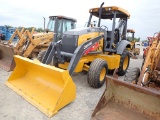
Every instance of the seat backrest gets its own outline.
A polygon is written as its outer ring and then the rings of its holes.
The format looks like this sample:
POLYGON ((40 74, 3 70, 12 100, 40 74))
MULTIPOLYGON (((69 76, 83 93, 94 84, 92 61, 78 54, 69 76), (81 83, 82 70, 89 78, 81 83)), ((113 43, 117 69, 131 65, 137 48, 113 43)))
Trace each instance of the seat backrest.
POLYGON ((107 31, 107 39, 111 39, 111 35, 112 31, 107 31))

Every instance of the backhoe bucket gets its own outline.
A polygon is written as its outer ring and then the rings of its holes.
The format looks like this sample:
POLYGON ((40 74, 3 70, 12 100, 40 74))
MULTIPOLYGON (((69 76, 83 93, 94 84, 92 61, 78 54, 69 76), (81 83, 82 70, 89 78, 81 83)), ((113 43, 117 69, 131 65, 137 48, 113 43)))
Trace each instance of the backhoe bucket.
POLYGON ((1 68, 7 71, 12 71, 14 69, 15 65, 14 58, 13 59, 14 53, 13 47, 8 46, 6 45, 0 44, 0 68, 1 68))
POLYGON ((107 80, 106 84, 107 84, 106 88, 101 98, 94 111, 92 115, 92 120, 160 120, 160 92, 152 89, 142 87, 134 84, 130 84, 120 80, 113 78, 107 76, 107 80))
POLYGON ((59 109, 63 108, 65 106, 74 100, 76 96, 76 88, 74 82, 73 82, 71 77, 69 74, 68 70, 64 70, 57 68, 56 67, 40 63, 38 60, 32 60, 16 55, 14 57, 16 64, 16 66, 14 70, 9 78, 6 83, 6 85, 16 92, 33 105, 35 106, 45 114, 49 117, 50 117, 57 113, 59 109))

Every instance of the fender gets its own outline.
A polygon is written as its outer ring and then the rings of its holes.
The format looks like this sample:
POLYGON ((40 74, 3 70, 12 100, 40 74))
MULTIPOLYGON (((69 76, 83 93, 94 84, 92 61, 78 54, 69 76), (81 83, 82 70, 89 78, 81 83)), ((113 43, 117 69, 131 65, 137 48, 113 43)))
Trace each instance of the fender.
POLYGON ((117 48, 117 54, 120 54, 120 56, 123 52, 125 48, 130 48, 131 46, 129 41, 125 40, 121 40, 117 48))

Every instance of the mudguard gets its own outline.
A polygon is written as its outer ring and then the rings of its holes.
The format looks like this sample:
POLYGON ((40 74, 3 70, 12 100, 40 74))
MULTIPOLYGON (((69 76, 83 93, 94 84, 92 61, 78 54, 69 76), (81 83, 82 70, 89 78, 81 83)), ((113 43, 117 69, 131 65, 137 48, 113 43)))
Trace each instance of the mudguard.
POLYGON ((131 47, 130 42, 126 40, 122 40, 122 42, 121 40, 117 48, 117 54, 120 54, 121 55, 126 47, 129 48, 131 47))

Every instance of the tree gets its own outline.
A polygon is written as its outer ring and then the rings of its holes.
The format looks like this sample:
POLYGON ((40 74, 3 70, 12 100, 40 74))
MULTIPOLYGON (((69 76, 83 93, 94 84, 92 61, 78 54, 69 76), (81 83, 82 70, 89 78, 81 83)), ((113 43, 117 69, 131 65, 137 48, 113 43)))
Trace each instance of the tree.
POLYGON ((39 27, 41 28, 36 29, 37 32, 44 32, 43 28, 39 27))
POLYGON ((13 28, 13 27, 9 25, 5 25, 5 27, 9 28, 13 28))
MULTIPOLYGON (((29 30, 31 32, 34 27, 27 27, 29 28, 25 28, 25 30, 29 30)), ((36 28, 35 27, 35 29, 36 29, 36 28)))
POLYGON ((140 42, 140 36, 136 41, 136 42, 140 42))
MULTIPOLYGON (((134 37, 134 39, 136 42, 140 42, 140 37, 138 38, 134 37)), ((132 41, 132 37, 128 36, 127 39, 129 39, 129 41, 132 41)))

